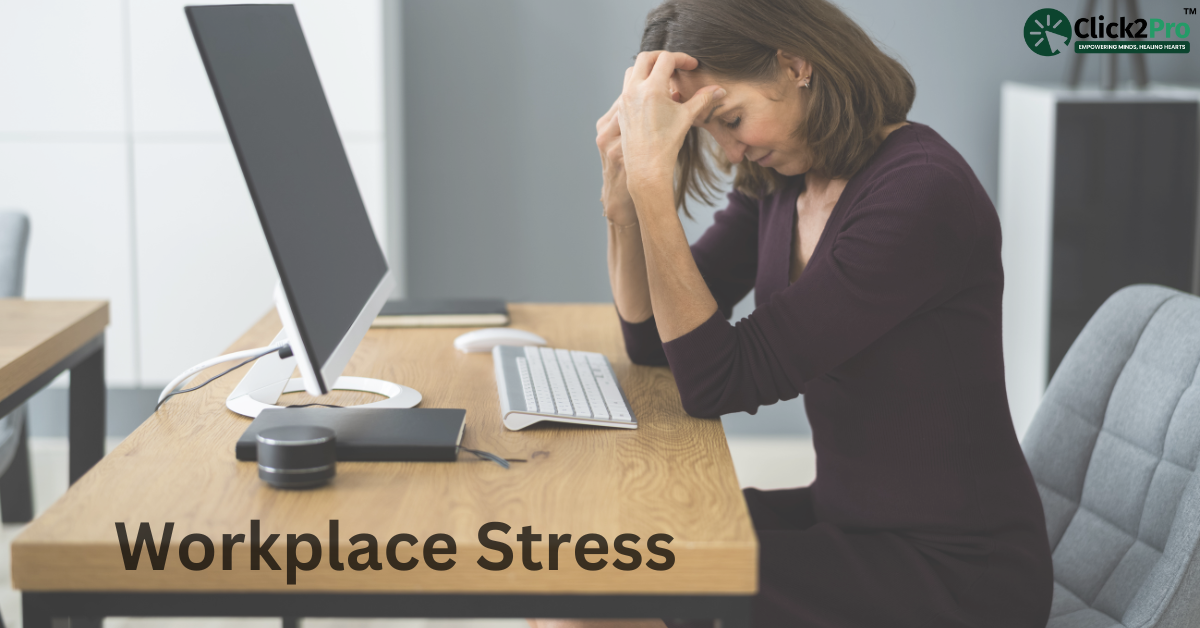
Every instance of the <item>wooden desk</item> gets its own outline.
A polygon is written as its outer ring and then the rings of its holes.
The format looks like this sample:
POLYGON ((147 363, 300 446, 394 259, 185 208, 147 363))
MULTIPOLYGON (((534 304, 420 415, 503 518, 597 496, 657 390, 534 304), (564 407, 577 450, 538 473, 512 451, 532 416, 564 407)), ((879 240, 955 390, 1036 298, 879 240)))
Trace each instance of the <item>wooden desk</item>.
MULTIPOLYGON (((69 479, 74 483, 104 455, 106 400, 104 368, 104 330, 109 321, 108 303, 104 301, 34 301, 19 299, 0 299, 0 417, 8 415, 64 371, 70 370, 69 413, 69 479)), ((29 485, 27 452, 24 435, 18 435, 21 439, 16 460, 0 482, 3 493, 3 519, 5 523, 30 521, 33 514, 29 485)))
MULTIPOLYGON (((625 355, 612 305, 513 305, 512 326, 539 333, 554 347, 599 351, 608 356, 640 422, 637 431, 554 425, 511 433, 502 426, 490 354, 458 354, 451 341, 465 329, 372 329, 345 370, 346 374, 379 378, 414 387, 425 396, 421 406, 467 408, 464 446, 524 460, 507 469, 462 453, 459 463, 340 463, 333 483, 312 491, 275 491, 257 478, 255 464, 234 460, 234 443, 249 422, 222 406, 243 370, 167 403, 20 535, 12 547, 12 583, 23 592, 26 627, 49 626, 50 615, 242 615, 318 617, 657 616, 725 617, 727 626, 748 623, 749 599, 757 587, 757 544, 720 423, 687 417, 668 369, 633 366, 625 355), (573 542, 560 549, 559 570, 526 571, 516 536, 526 525, 543 538, 534 545, 534 560, 548 563, 549 534, 603 534, 610 544, 622 533, 636 533, 643 561, 653 558, 644 545, 651 534, 670 533, 676 562, 672 569, 619 571, 610 562, 624 557, 611 552, 605 569, 587 572, 576 564, 573 542), (187 534, 203 533, 216 544, 214 565, 200 572, 184 569, 173 546, 163 571, 152 570, 144 553, 137 571, 124 570, 114 523, 125 522, 132 541, 140 522, 149 522, 160 540, 165 522, 174 522, 172 546, 187 534), (282 567, 286 534, 314 533, 327 554, 315 569, 298 573, 296 585, 287 585, 284 571, 250 570, 247 543, 232 545, 232 570, 220 569, 222 534, 250 534, 251 520, 260 520, 263 534, 281 534, 272 551, 282 567), (399 533, 411 533, 421 542, 434 533, 450 534, 457 543, 456 566, 446 571, 429 570, 424 560, 412 571, 393 570, 383 558, 384 541, 399 533), (382 570, 333 571, 327 556, 329 519, 338 519, 342 561, 346 561, 352 534, 369 533, 379 539, 382 570), (475 559, 500 555, 478 543, 479 527, 494 520, 513 526, 509 534, 492 533, 515 550, 514 564, 504 571, 485 571, 475 559)), ((235 350, 267 345, 281 325, 272 312, 229 348, 235 350)), ((326 398, 342 404, 365 403, 372 395, 338 392, 326 398)), ((398 559, 422 558, 421 549, 401 545, 398 559)), ((308 402, 302 392, 287 403, 308 402)))

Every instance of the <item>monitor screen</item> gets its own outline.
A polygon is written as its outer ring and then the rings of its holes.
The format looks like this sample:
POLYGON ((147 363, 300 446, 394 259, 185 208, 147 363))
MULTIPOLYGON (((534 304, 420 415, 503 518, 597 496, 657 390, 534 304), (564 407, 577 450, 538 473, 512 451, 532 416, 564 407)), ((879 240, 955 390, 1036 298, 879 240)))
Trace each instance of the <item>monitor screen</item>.
POLYGON ((304 348, 318 375, 387 273, 387 265, 370 224, 294 8, 290 5, 188 6, 186 12, 269 245, 304 348))

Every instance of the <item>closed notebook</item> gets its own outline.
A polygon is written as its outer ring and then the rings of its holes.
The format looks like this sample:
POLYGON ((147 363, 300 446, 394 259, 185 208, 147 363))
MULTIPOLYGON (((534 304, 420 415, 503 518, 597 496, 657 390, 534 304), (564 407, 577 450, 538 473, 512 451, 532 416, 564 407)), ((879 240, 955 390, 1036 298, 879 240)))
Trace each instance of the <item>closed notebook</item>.
POLYGON ((388 301, 374 321, 372 327, 488 327, 508 325, 510 320, 505 300, 491 299, 413 300, 405 299, 388 301))
POLYGON ((287 425, 314 425, 327 427, 335 431, 337 459, 341 461, 454 461, 463 435, 465 413, 464 409, 416 408, 408 409, 386 408, 341 408, 308 407, 304 408, 269 408, 264 410, 251 423, 236 444, 237 460, 252 461, 257 457, 257 433, 268 428, 287 425))

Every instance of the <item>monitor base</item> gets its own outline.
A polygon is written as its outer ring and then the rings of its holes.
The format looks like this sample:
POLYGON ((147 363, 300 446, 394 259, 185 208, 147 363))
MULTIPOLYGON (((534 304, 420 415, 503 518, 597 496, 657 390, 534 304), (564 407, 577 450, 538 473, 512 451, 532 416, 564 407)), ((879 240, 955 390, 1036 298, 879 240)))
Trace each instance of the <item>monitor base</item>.
MULTIPOLYGON (((375 402, 353 406, 360 408, 412 408, 419 404, 422 399, 422 394, 414 389, 383 380, 361 377, 343 376, 338 378, 331 390, 338 390, 368 392, 385 396, 386 398, 375 402)), ((230 397, 226 403, 227 407, 241 415, 254 418, 265 408, 287 407, 261 402, 247 395, 236 398, 230 397)), ((281 394, 305 391, 303 378, 292 378, 287 383, 281 394)))
MULTIPOLYGON (((303 379, 291 377, 296 367, 295 357, 280 358, 276 352, 258 359, 226 400, 226 407, 236 413, 253 419, 265 408, 282 407, 275 404, 281 395, 305 390, 303 379)), ((419 404, 422 399, 421 393, 413 389, 390 382, 371 378, 340 376, 330 389, 367 392, 385 396, 382 400, 353 407, 392 408, 411 408, 419 404)), ((282 340, 285 332, 281 331, 274 342, 282 340)))

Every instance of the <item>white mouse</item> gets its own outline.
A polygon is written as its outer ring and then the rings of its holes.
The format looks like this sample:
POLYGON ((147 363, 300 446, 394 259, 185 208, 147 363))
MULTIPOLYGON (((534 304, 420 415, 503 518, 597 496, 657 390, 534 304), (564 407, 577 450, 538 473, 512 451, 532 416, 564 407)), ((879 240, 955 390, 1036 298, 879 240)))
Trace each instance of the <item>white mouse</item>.
POLYGON ((466 353, 479 352, 489 352, 497 345, 513 346, 546 345, 547 341, 539 336, 530 332, 509 328, 487 328, 468 332, 457 337, 454 342, 454 346, 459 350, 466 353))

